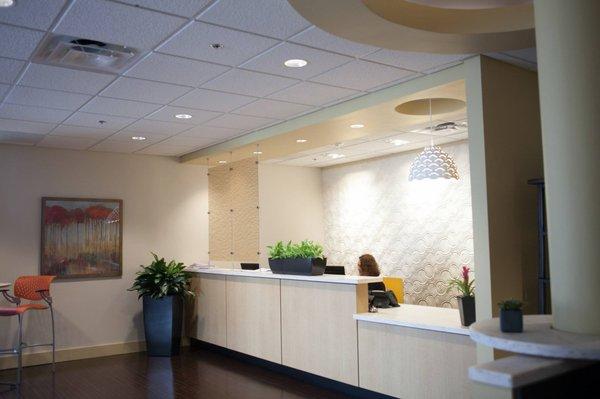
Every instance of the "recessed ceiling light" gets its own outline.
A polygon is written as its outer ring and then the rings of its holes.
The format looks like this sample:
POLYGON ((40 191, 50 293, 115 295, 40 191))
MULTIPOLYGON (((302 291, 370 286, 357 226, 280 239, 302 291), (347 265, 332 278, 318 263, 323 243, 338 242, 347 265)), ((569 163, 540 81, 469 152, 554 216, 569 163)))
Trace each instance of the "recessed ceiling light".
POLYGON ((221 49, 225 46, 223 44, 219 43, 211 43, 210 46, 211 48, 216 49, 221 49))
POLYGON ((15 4, 15 0, 0 0, 0 7, 5 8, 13 6, 15 4))
POLYGON ((305 60, 301 59, 288 59, 290 60, 286 60, 284 63, 285 66, 291 68, 300 68, 305 66, 309 63, 305 60))
POLYGON ((191 119, 192 117, 192 115, 188 114, 177 114, 176 113, 175 118, 180 119, 191 119))
POLYGON ((363 128, 364 126, 364 124, 353 124, 349 126, 351 127, 349 128, 358 129, 363 128))
POLYGON ((305 139, 297 139, 296 142, 299 143, 305 143, 309 140, 305 139))
POLYGON ((132 136, 131 138, 132 140, 141 141, 146 140, 147 138, 143 136, 132 136))
POLYGON ((261 155, 262 153, 262 151, 254 151, 253 154, 256 155, 261 155))
POLYGON ((389 143, 395 145, 395 146, 399 146, 404 145, 409 143, 409 141, 400 139, 392 139, 388 140, 389 143))
POLYGON ((338 159, 344 157, 344 155, 343 154, 335 153, 330 153, 326 155, 328 156, 328 157, 332 159, 338 159))
POLYGON ((225 164, 228 162, 225 160, 219 160, 218 163, 221 164, 225 164))

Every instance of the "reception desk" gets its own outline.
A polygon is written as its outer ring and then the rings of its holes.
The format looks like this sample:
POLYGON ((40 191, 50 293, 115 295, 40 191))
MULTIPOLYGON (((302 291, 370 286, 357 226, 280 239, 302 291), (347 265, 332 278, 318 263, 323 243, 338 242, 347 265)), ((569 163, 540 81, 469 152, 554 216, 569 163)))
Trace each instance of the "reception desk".
POLYGON ((457 310, 403 304, 400 308, 384 309, 374 314, 368 313, 368 283, 382 281, 381 277, 361 277, 329 275, 319 276, 300 276, 278 275, 263 271, 248 271, 215 268, 193 270, 192 283, 196 301, 189 325, 190 337, 262 359, 357 387, 401 398, 469 398, 467 373, 468 367, 475 364, 475 346, 469 338, 467 328, 461 326, 457 310))

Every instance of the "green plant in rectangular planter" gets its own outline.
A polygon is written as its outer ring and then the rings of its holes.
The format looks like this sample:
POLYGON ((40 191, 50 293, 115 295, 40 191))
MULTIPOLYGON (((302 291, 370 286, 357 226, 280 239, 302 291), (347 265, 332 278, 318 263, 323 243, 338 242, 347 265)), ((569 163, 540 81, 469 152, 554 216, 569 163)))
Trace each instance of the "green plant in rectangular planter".
POLYGON ((322 246, 309 240, 303 240, 302 242, 295 244, 290 241, 285 245, 281 240, 272 246, 268 246, 269 250, 269 264, 273 273, 284 274, 311 275, 322 275, 325 269, 326 259, 323 254, 323 250, 322 246))

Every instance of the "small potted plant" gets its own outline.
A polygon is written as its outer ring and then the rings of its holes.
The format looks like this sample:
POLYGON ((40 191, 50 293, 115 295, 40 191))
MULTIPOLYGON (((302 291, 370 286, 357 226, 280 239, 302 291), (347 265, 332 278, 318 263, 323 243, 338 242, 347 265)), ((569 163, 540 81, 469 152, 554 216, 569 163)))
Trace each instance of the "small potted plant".
POLYGON ((311 275, 323 275, 327 260, 323 255, 323 249, 321 245, 311 242, 313 241, 305 240, 298 244, 294 244, 290 241, 285 245, 281 240, 272 246, 268 247, 270 251, 269 256, 269 265, 273 273, 278 274, 311 275))
POLYGON ((500 310, 500 328, 502 332, 512 333, 517 332, 523 332, 523 317, 522 308, 523 304, 521 301, 514 299, 507 299, 509 300, 502 301, 498 303, 500 310))
POLYGON ((475 322, 476 317, 475 308, 474 283, 475 280, 469 280, 470 267, 464 266, 462 268, 461 278, 454 278, 449 281, 449 286, 448 290, 455 288, 459 291, 461 295, 457 297, 462 326, 468 326, 475 322))
POLYGON ((143 297, 143 315, 147 352, 149 356, 170 356, 179 354, 183 317, 183 298, 195 295, 190 289, 190 274, 186 272, 184 265, 173 260, 167 263, 164 258, 160 258, 152 252, 154 259, 149 266, 141 266, 142 270, 137 273, 133 286, 127 290, 139 292, 138 299, 143 297))

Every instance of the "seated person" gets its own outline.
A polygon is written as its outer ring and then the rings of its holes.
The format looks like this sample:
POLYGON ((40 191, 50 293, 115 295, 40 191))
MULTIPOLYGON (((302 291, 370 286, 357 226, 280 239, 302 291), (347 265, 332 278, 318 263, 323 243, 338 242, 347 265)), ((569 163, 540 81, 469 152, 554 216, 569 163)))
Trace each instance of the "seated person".
MULTIPOLYGON (((359 257, 358 266, 360 276, 380 276, 380 272, 378 264, 375 259, 371 254, 364 254, 359 257)), ((385 283, 381 282, 368 283, 368 290, 370 291, 377 290, 386 291, 385 283)))

